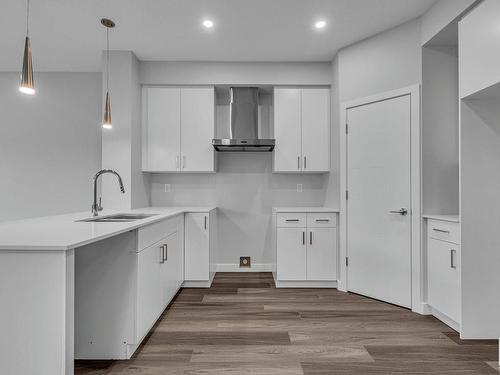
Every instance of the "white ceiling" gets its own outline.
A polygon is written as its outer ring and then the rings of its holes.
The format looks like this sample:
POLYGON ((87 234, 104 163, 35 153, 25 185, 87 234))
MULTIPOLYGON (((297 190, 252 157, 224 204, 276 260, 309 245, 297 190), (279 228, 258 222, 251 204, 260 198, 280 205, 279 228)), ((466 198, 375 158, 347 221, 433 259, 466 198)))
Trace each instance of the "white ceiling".
MULTIPOLYGON (((105 47, 105 30, 100 24, 101 17, 113 18, 118 26, 110 33, 111 49, 134 51, 140 60, 241 61, 330 61, 340 48, 419 16, 433 4, 436 0, 31 0, 30 31, 36 71, 100 71, 100 53, 105 47), (215 27, 211 30, 204 29, 200 24, 205 17, 215 21, 215 27), (318 18, 327 21, 327 26, 321 30, 314 29, 313 24, 318 18)), ((20 71, 25 29, 25 14, 26 2, 22 0, 1 0, 0 23, 0 71, 20 71)))

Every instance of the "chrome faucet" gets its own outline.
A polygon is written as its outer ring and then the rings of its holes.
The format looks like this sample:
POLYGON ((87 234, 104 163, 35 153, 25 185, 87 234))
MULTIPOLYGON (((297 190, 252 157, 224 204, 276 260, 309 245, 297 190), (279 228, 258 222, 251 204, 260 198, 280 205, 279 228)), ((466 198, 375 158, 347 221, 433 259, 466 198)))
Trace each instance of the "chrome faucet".
POLYGON ((92 206, 92 210, 93 216, 98 216, 98 212, 103 210, 101 209, 103 209, 101 205, 101 198, 99 198, 99 203, 97 203, 97 185, 98 179, 102 174, 109 173, 113 174, 117 176, 121 192, 125 194, 125 188, 124 190, 123 182, 121 177, 116 171, 109 169, 103 169, 96 173, 96 174, 93 179, 94 197, 93 203, 92 206))

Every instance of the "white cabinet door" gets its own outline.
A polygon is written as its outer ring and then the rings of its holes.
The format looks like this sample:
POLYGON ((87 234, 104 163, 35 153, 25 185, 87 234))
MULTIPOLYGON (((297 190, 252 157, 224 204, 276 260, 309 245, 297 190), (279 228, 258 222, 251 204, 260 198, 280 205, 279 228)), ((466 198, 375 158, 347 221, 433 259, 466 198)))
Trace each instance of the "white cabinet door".
POLYGON ((500 2, 497 0, 487 0, 480 4, 463 18, 460 22, 460 38, 459 42, 460 60, 460 97, 462 98, 495 84, 500 82, 500 57, 498 23, 500 18, 500 2))
POLYGON ((332 281, 337 279, 337 247, 336 228, 309 228, 307 235, 307 280, 314 281, 332 281))
POLYGON ((301 228, 281 227, 277 229, 277 279, 283 281, 294 281, 306 280, 306 228, 301 228))
POLYGON ((325 88, 319 88, 317 89, 302 89, 301 110, 302 160, 302 170, 305 172, 325 172, 329 171, 330 152, 330 90, 325 88))
POLYGON ((158 317, 162 310, 162 285, 161 278, 162 246, 163 242, 158 242, 138 253, 138 265, 137 304, 137 316, 136 333, 137 344, 144 337, 158 317))
POLYGON ((210 273, 209 238, 209 213, 186 213, 185 218, 185 279, 191 281, 208 281, 210 277, 210 273))
POLYGON ((146 129, 145 133, 146 141, 145 143, 147 164, 143 166, 145 170, 158 171, 177 171, 180 164, 180 122, 181 118, 180 103, 180 88, 151 88, 146 88, 145 99, 147 103, 146 115, 146 129))
POLYGON ((301 148, 301 90, 290 88, 274 88, 274 133, 276 140, 276 145, 274 151, 274 163, 273 168, 275 172, 294 172, 301 171, 302 167, 301 148))
POLYGON ((215 114, 214 110, 215 106, 214 88, 181 88, 181 154, 182 152, 181 168, 183 172, 214 172, 214 149, 212 145, 215 129, 215 114))
POLYGON ((164 262, 161 264, 162 302, 163 309, 170 302, 177 292, 180 286, 179 282, 181 270, 179 266, 183 263, 180 259, 183 254, 180 250, 179 243, 178 233, 176 232, 167 237, 163 242, 164 248, 164 262))
POLYGON ((460 245, 455 244, 429 238, 428 241, 428 303, 434 308, 447 316, 456 322, 460 323, 460 245))

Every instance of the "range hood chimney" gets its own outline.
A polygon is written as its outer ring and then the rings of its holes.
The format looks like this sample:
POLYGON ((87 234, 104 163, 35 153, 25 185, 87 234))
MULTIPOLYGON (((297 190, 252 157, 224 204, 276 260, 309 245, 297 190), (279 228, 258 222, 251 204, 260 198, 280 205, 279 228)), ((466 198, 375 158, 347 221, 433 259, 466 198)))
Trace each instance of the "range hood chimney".
POLYGON ((230 87, 230 128, 229 130, 230 138, 213 139, 212 143, 216 151, 223 152, 234 152, 238 151, 255 152, 269 152, 274 149, 275 143, 275 139, 262 139, 259 134, 258 119, 259 89, 256 87, 230 87))

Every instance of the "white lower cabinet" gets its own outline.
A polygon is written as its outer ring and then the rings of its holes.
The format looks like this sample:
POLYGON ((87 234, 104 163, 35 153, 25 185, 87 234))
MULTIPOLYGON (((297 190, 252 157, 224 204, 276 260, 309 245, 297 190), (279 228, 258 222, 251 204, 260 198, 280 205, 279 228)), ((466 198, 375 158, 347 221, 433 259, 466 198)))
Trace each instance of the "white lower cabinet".
POLYGON ((460 311, 460 280, 461 258, 461 247, 459 243, 459 223, 442 222, 434 220, 429 220, 427 228, 427 288, 428 304, 431 308, 434 315, 457 330, 461 322, 460 311), (456 242, 450 242, 451 239, 456 242))
POLYGON ((185 253, 184 266, 185 264, 184 286, 193 287, 209 287, 215 273, 214 241, 215 219, 215 210, 208 212, 200 212, 186 213, 185 218, 185 253))
POLYGON ((279 213, 275 215, 276 266, 275 281, 277 287, 296 286, 334 287, 337 279, 337 240, 336 213, 292 212, 279 213))

